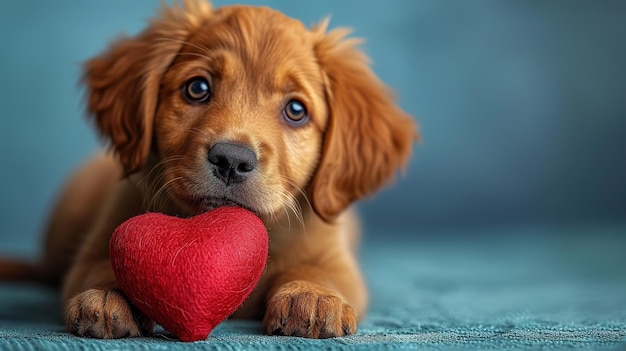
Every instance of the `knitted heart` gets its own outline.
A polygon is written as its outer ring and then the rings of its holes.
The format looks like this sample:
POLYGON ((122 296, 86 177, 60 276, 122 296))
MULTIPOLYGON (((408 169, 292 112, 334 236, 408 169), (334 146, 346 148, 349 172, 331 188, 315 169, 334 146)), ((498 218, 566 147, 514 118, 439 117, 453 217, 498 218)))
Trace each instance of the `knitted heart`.
POLYGON ((110 241, 110 259, 119 286, 136 307, 146 315, 183 341, 194 341, 206 339, 215 326, 224 320, 238 308, 254 289, 265 267, 268 251, 268 237, 265 227, 260 219, 249 211, 234 207, 223 207, 194 217, 183 219, 156 213, 149 213, 131 218, 116 229, 110 241))

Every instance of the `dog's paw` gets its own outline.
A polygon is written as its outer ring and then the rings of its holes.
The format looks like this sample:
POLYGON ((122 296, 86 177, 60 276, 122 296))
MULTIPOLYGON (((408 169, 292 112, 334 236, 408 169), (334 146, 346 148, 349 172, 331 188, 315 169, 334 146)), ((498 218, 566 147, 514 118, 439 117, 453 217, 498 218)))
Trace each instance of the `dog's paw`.
POLYGON ((151 333, 155 324, 132 306, 124 294, 119 289, 89 289, 71 298, 66 304, 65 317, 66 326, 68 331, 79 336, 89 337, 101 339, 109 339, 142 336, 151 333))
POLYGON ((266 332, 271 335, 278 335, 295 336, 311 338, 328 338, 348 335, 356 333, 357 316, 355 310, 349 305, 345 303, 343 298, 336 292, 313 283, 302 281, 294 281, 281 286, 269 300, 263 322, 266 332))

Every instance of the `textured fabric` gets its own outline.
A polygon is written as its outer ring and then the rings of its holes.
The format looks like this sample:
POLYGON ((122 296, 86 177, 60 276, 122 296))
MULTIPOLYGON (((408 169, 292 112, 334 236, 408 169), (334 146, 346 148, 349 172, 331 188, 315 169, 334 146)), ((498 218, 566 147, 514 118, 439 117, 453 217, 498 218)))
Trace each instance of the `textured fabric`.
POLYGON ((268 238, 265 226, 252 212, 236 207, 222 207, 187 219, 173 217, 158 213, 149 213, 131 218, 116 229, 110 243, 111 264, 120 287, 134 304, 149 317, 184 341, 204 340, 219 322, 224 320, 238 308, 253 290, 265 268, 268 251, 268 238))
POLYGON ((387 233, 388 240, 365 241, 361 258, 371 291, 371 307, 367 318, 360 325, 357 335, 329 340, 310 340, 286 337, 264 336, 259 322, 229 320, 219 325, 207 340, 193 343, 183 343, 171 340, 166 336, 109 341, 82 339, 69 335, 54 317, 59 308, 56 294, 43 288, 26 285, 0 284, 0 350, 210 350, 284 350, 317 349, 330 350, 349 349, 383 350, 534 349, 626 349, 626 246, 626 224, 606 227, 520 229, 496 230, 488 232, 468 231, 461 233, 430 233, 421 237, 416 233, 387 233))

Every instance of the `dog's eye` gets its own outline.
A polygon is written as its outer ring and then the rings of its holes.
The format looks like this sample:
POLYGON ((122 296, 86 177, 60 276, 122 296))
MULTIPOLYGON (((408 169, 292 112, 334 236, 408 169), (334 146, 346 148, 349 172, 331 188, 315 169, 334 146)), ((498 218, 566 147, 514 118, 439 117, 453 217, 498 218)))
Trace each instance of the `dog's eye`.
POLYGON ((283 111, 284 115, 288 122, 295 124, 302 124, 307 120, 308 116, 306 109, 303 103, 297 100, 290 100, 286 105, 283 111))
POLYGON ((189 102, 196 103, 204 102, 208 100, 210 96, 210 85, 207 79, 203 77, 194 77, 187 82, 183 88, 183 95, 189 102))

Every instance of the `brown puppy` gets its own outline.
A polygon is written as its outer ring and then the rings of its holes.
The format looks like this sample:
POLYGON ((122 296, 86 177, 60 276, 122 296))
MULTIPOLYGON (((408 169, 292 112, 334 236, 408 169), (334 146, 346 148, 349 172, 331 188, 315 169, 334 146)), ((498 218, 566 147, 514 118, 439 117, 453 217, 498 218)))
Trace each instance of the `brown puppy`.
POLYGON ((236 6, 214 10, 205 1, 185 1, 185 6, 164 7, 161 14, 139 36, 119 40, 108 51, 86 64, 85 80, 88 90, 88 110, 102 136, 109 142, 113 152, 96 157, 71 179, 54 212, 47 236, 46 252, 42 267, 48 280, 65 278, 63 290, 67 328, 77 335, 113 339, 150 333, 154 324, 133 307, 118 288, 108 260, 108 241, 115 228, 126 219, 151 210, 177 216, 190 216, 225 205, 237 205, 251 210, 262 218, 271 237, 268 267, 255 291, 234 316, 262 319, 267 333, 315 338, 332 337, 355 333, 357 320, 364 315, 367 302, 366 290, 353 253, 357 238, 357 223, 348 208, 353 201, 369 194, 391 179, 407 161, 418 130, 411 118, 396 106, 390 93, 367 66, 367 59, 356 47, 358 40, 344 38, 347 30, 326 31, 326 22, 308 31, 301 23, 268 8, 236 6))

